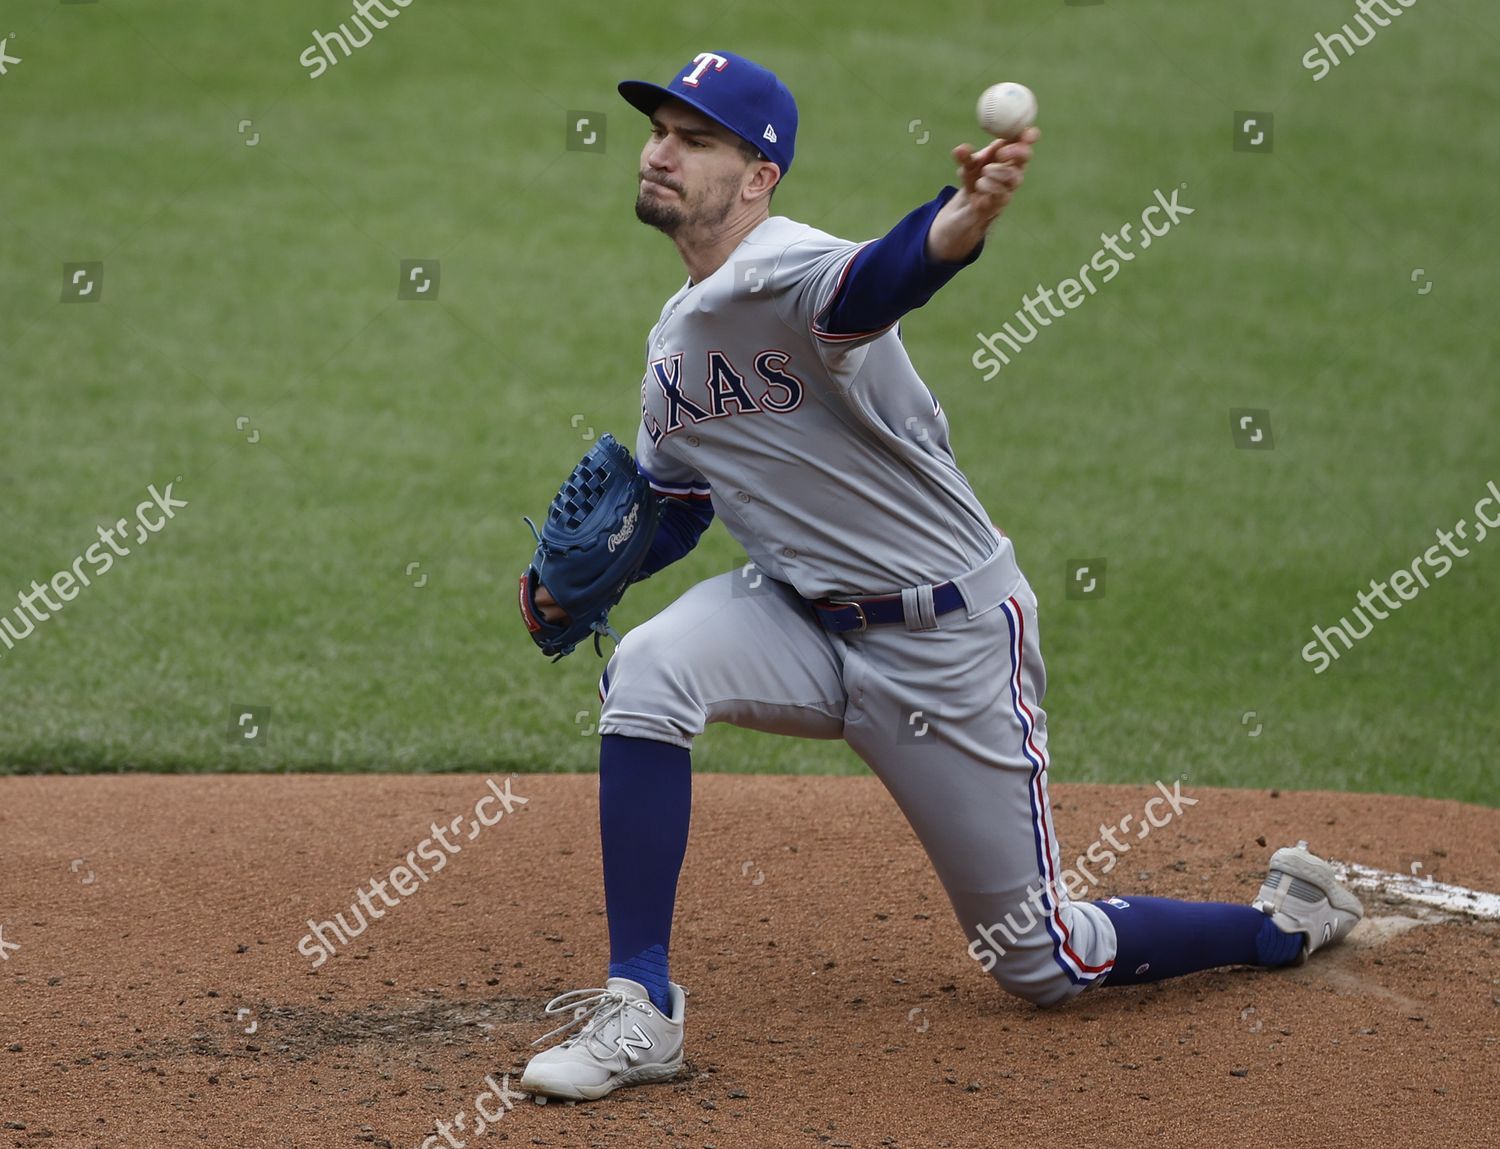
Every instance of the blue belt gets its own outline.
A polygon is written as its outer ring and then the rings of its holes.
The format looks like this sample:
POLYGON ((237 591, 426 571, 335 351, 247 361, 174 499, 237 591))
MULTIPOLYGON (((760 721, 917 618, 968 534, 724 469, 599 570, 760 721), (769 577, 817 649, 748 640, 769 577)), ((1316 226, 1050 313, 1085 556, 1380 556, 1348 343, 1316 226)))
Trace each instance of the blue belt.
MULTIPOLYGON (((805 600, 824 629, 834 633, 861 632, 872 626, 901 624, 906 622, 903 595, 898 593, 860 598, 805 600)), ((935 615, 940 616, 966 606, 962 595, 955 583, 950 581, 933 587, 933 605, 935 615)))

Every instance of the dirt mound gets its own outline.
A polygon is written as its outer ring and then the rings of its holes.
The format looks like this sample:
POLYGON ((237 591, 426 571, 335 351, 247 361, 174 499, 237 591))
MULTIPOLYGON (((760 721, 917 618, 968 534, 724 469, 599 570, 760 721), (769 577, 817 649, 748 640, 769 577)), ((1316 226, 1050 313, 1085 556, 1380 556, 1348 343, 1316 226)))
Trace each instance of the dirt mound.
MULTIPOLYGON (((1195 1146, 1466 1146, 1486 1140, 1500 1078, 1500 924, 1363 893, 1371 916, 1348 941, 1295 970, 1209 973, 1150 987, 1101 990, 1046 1012, 1006 997, 976 965, 918 844, 872 779, 700 776, 674 943, 674 976, 689 988, 688 1067, 677 1083, 628 1091, 593 1106, 535 1105, 510 1093, 551 995, 602 981, 605 946, 594 777, 516 776, 509 783, 469 776, 0 778, 0 1147, 421 1146, 440 1118, 454 1129, 431 1143, 578 1146, 1195 1146), (360 936, 313 941, 310 926, 338 915, 360 936)), ((1300 838, 1344 861, 1482 890, 1500 890, 1500 812, 1453 803, 1358 795, 1200 790, 1198 804, 1130 848, 1102 891, 1241 901, 1253 896, 1271 848, 1300 838)), ((1145 787, 1056 785, 1052 797, 1067 856, 1152 795, 1145 787)))

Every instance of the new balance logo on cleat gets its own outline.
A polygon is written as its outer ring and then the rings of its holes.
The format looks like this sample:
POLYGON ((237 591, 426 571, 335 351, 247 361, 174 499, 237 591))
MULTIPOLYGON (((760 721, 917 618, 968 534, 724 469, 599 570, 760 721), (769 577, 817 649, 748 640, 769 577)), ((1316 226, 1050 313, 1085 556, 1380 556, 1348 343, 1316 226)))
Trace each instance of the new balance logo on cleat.
POLYGON ((640 1059, 637 1050, 649 1050, 654 1047, 654 1043, 650 1036, 644 1032, 639 1025, 633 1025, 631 1034, 622 1034, 617 1040, 617 1045, 627 1056, 633 1062, 640 1059))

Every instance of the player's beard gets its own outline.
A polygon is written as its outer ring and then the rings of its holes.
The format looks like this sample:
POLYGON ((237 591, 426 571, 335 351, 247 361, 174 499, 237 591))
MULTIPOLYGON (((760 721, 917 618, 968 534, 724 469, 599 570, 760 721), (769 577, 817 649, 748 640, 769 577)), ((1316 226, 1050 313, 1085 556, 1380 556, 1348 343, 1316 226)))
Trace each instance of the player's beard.
POLYGON ((641 222, 658 229, 669 236, 674 235, 686 221, 685 198, 680 188, 674 187, 678 194, 677 202, 672 202, 659 194, 644 187, 639 189, 635 210, 637 217, 641 222))
MULTIPOLYGON (((684 229, 711 230, 723 222, 733 208, 738 189, 738 177, 730 176, 708 189, 701 203, 689 196, 685 189, 676 184, 670 185, 678 194, 678 202, 673 202, 644 188, 639 189, 635 210, 638 219, 643 223, 656 228, 670 237, 677 237, 684 229)), ((649 180, 643 172, 641 178, 647 182, 657 182, 649 180)))

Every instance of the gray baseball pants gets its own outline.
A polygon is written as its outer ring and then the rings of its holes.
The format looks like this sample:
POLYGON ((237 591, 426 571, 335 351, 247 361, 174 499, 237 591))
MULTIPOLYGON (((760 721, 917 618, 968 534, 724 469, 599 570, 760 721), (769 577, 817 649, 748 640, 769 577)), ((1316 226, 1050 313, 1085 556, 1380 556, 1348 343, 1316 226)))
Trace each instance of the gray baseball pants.
POLYGON ((1067 1000, 1103 977, 1111 969, 1117 941, 1111 921, 1092 903, 1071 900, 1060 882, 1060 855, 1047 795, 1045 675, 1037 638, 1037 599, 1016 564, 1010 540, 1001 536, 994 556, 956 581, 966 605, 933 621, 930 586, 907 591, 907 623, 840 635, 825 631, 794 591, 751 567, 705 580, 623 638, 601 680, 601 732, 689 747, 711 721, 804 738, 843 739, 865 760, 894 798, 923 845, 970 940, 969 953, 1009 992, 1043 1006, 1067 1000))

